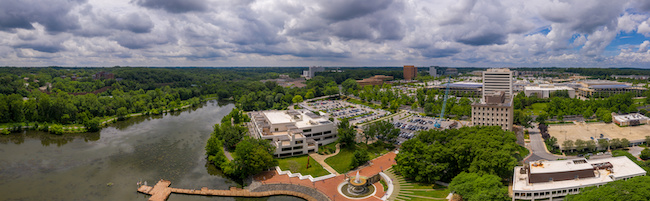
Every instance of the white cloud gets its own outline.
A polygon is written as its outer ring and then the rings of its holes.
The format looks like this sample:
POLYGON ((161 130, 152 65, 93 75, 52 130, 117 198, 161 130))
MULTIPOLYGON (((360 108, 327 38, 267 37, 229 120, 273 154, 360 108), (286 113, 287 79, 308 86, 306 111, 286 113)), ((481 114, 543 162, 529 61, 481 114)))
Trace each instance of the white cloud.
POLYGON ((620 33, 640 33, 650 38, 650 25, 647 3, 637 0, 604 1, 582 0, 569 1, 553 0, 440 0, 435 2, 422 0, 382 0, 370 4, 362 0, 319 1, 315 0, 193 0, 180 3, 168 0, 69 1, 50 10, 41 5, 52 4, 42 0, 11 1, 7 8, 28 8, 32 16, 13 24, 6 22, 0 16, 0 63, 7 65, 113 65, 212 66, 321 65, 398 66, 409 62, 417 65, 480 66, 647 66, 647 59, 642 58, 650 43, 631 44, 637 51, 621 49, 617 56, 605 56, 605 50, 620 33), (634 58, 629 62, 620 62, 624 58, 634 58), (49 15, 53 21, 47 21, 49 15))

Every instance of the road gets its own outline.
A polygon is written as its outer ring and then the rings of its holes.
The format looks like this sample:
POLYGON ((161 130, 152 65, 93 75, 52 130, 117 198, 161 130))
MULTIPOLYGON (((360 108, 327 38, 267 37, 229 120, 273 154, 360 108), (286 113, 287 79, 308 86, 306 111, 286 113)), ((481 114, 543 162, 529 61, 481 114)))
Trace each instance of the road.
POLYGON ((540 160, 544 159, 547 160, 556 160, 560 158, 567 158, 560 156, 554 155, 548 152, 546 149, 544 141, 538 129, 536 128, 532 128, 534 129, 529 129, 529 134, 530 138, 529 149, 530 147, 532 153, 524 162, 528 162, 540 160))

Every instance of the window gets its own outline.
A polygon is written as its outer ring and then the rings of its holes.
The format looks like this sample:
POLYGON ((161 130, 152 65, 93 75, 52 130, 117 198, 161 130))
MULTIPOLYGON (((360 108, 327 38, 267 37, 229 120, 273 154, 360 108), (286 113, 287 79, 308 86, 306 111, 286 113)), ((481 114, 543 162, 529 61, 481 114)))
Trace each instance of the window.
POLYGON ((332 131, 326 131, 322 134, 328 134, 332 133, 332 131))
POLYGON ((274 131, 277 131, 275 132, 279 131, 279 128, 275 128, 274 131))
POLYGON ((311 132, 313 130, 311 129, 304 129, 303 132, 311 132))

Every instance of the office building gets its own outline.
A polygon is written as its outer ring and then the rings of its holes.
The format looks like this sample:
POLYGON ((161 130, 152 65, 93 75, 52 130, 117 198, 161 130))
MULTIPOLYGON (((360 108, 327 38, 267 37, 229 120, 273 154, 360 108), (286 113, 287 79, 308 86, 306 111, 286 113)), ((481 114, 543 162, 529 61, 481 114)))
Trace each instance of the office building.
POLYGON ((504 91, 507 98, 508 97, 513 97, 513 90, 512 92, 513 85, 513 72, 506 68, 495 68, 493 69, 489 69, 483 72, 483 91, 484 95, 487 94, 493 94, 497 91, 504 91))
POLYGON ((527 97, 534 95, 539 98, 549 98, 552 93, 558 91, 567 91, 569 98, 575 98, 575 89, 565 86, 559 86, 543 84, 542 85, 536 86, 525 86, 524 88, 524 92, 527 97))
POLYGON ((479 126, 500 126, 503 130, 512 131, 513 119, 513 112, 512 99, 511 97, 507 97, 504 91, 497 91, 492 94, 484 95, 482 102, 478 103, 474 103, 471 105, 472 109, 472 125, 479 126))
POLYGON ((415 66, 411 65, 404 65, 403 72, 404 80, 408 80, 407 81, 414 79, 417 75, 417 68, 415 66))
POLYGON ((314 77, 316 72, 323 72, 326 70, 323 67, 319 66, 310 66, 308 71, 303 71, 303 75, 306 79, 310 79, 314 77))
POLYGON ((638 113, 629 113, 631 114, 621 115, 613 115, 612 118, 614 123, 620 126, 635 126, 650 123, 650 118, 638 113))
POLYGON ((647 89, 643 87, 633 86, 627 85, 623 83, 604 80, 586 80, 578 82, 582 87, 578 88, 577 92, 579 96, 586 98, 605 98, 614 95, 624 93, 631 93, 638 97, 643 95, 643 94, 647 89))
POLYGON ((523 166, 518 166, 514 168, 512 192, 512 200, 552 200, 555 198, 561 198, 570 194, 578 194, 583 188, 593 186, 601 186, 613 181, 622 180, 626 180, 633 177, 646 175, 646 171, 625 156, 587 160, 582 158, 565 160, 536 162, 530 163, 523 166))
POLYGON ((394 79, 393 78, 392 76, 379 75, 375 75, 375 76, 361 80, 357 80, 356 82, 362 87, 370 85, 383 85, 385 81, 390 80, 394 79))
POLYGON ((457 69, 455 68, 447 68, 445 71, 445 75, 457 76, 459 74, 457 69))
MULTIPOLYGON (((464 82, 458 82, 456 83, 450 83, 449 86, 449 95, 451 95, 459 97, 463 97, 480 98, 482 95, 482 89, 483 85, 482 83, 464 82)), ((426 87, 430 89, 435 89, 444 92, 447 88, 447 84, 442 84, 434 86, 426 87)))
POLYGON ((437 77, 437 71, 436 66, 432 66, 430 67, 429 68, 429 75, 435 78, 437 77))
POLYGON ((277 157, 284 157, 300 155, 318 151, 318 147, 324 145, 337 141, 337 128, 335 124, 327 119, 308 110, 298 110, 278 111, 274 110, 272 111, 267 111, 251 112, 250 115, 252 127, 251 134, 256 137, 269 140, 276 148, 274 155, 277 157))

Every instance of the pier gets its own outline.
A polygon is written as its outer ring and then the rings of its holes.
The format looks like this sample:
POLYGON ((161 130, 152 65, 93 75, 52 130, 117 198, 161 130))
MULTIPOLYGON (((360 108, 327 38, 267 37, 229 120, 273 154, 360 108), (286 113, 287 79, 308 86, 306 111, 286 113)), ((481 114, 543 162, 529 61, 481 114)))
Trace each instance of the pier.
POLYGON ((215 190, 204 187, 199 190, 174 188, 170 187, 171 181, 161 179, 158 183, 153 186, 142 185, 138 188, 138 192, 150 195, 149 201, 165 201, 169 197, 171 193, 194 195, 213 196, 238 197, 265 197, 277 195, 286 195, 298 197, 302 198, 309 201, 317 201, 316 199, 306 194, 293 191, 281 190, 276 190, 260 192, 251 192, 246 189, 242 189, 233 187, 229 190, 215 190))

